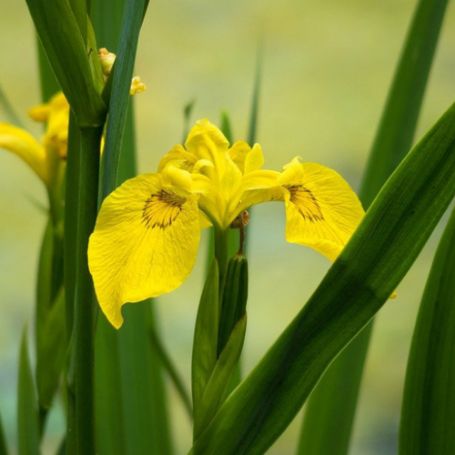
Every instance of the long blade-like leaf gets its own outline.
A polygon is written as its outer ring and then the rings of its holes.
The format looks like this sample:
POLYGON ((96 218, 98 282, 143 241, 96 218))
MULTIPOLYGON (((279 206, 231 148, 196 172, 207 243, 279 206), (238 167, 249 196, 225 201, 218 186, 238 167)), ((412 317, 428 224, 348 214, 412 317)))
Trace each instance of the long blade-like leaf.
POLYGON ((454 356, 455 336, 455 282, 454 278, 455 262, 455 211, 453 211, 438 248, 424 292, 414 332, 407 370, 403 402, 400 435, 400 455, 419 455, 430 454, 447 455, 455 453, 455 367, 454 356))
MULTIPOLYGON (((389 93, 382 117, 371 152, 360 192, 360 197, 365 207, 368 207, 384 182, 410 148, 413 139, 427 81, 448 0, 420 0, 417 6, 389 93)), ((313 392, 308 403, 301 432, 298 453, 304 455, 318 455, 322 453, 335 453, 342 455, 347 453, 355 414, 363 369, 368 349, 373 323, 369 323, 362 331, 338 357, 329 368, 313 392)))
MULTIPOLYGON (((114 331, 101 315, 97 331, 97 370, 96 387, 97 393, 98 450, 102 455, 114 453, 137 454, 171 454, 168 415, 162 370, 158 355, 150 350, 149 336, 151 331, 158 337, 153 304, 146 302, 127 308, 127 321, 120 332, 114 331), (106 428, 115 428, 115 431, 106 431, 106 428)), ((110 112, 105 153, 109 158, 104 161, 102 192, 104 196, 125 180, 135 175, 136 167, 133 104, 128 92, 134 61, 134 54, 129 53, 128 43, 131 38, 136 43, 145 7, 144 5, 139 16, 134 6, 122 0, 93 0, 92 5, 92 14, 99 44, 114 52, 119 48, 118 57, 120 65, 116 65, 116 72, 123 73, 121 81, 117 75, 117 83, 112 85, 111 97, 121 96, 121 102, 116 97, 110 104, 110 112), (127 93, 118 94, 122 90, 127 93)))
POLYGON ((351 240, 308 302, 245 381, 236 389, 195 444, 193 453, 214 454, 262 454, 284 430, 298 411, 327 366, 383 305, 410 267, 455 194, 455 105, 453 105, 427 134, 402 163, 383 188, 351 240))
POLYGON ((7 455, 8 453, 6 439, 3 427, 2 419, 0 413, 0 455, 7 455))
POLYGON ((18 451, 19 455, 39 455, 39 445, 40 436, 37 397, 32 372, 28 350, 28 346, 26 329, 24 329, 20 349, 19 366, 18 389, 18 451))
POLYGON ((67 0, 55 0, 51 3, 44 0, 27 0, 27 4, 41 42, 55 74, 63 90, 75 113, 79 126, 92 127, 103 125, 105 116, 105 106, 101 96, 99 84, 102 81, 94 80, 89 61, 89 57, 94 50, 88 50, 76 19, 70 5, 67 0))

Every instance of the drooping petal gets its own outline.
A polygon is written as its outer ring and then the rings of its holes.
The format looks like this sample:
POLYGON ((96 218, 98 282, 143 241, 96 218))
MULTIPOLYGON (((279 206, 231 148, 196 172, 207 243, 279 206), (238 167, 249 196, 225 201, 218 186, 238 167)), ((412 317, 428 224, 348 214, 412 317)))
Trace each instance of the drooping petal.
POLYGON ((43 146, 30 134, 26 131, 22 129, 6 123, 0 123, 0 147, 10 151, 14 153, 27 163, 47 186, 49 183, 49 172, 46 152, 43 146))
POLYGON ((282 175, 281 182, 283 186, 286 211, 286 238, 289 242, 304 245, 311 247, 332 260, 336 258, 347 243, 363 217, 364 211, 358 198, 347 182, 336 172, 324 166, 314 163, 301 163, 293 160, 282 175))
POLYGON ((105 199, 100 210, 94 231, 90 238, 88 253, 89 266, 100 306, 108 319, 114 327, 119 328, 122 324, 121 306, 127 302, 135 302, 167 293, 180 286, 193 267, 196 257, 200 236, 200 216, 195 195, 183 196, 164 186, 161 174, 147 174, 128 180, 105 199))

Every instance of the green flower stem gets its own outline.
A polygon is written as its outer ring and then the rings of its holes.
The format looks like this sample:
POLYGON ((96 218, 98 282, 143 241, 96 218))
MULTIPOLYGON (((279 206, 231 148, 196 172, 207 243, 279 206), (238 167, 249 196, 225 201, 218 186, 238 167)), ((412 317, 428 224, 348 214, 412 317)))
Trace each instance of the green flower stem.
POLYGON ((70 149, 69 153, 78 154, 69 160, 69 172, 72 178, 68 180, 67 194, 73 204, 74 213, 69 212, 66 224, 74 223, 73 236, 74 244, 67 241, 66 260, 74 263, 70 269, 74 274, 69 284, 74 286, 70 294, 73 301, 74 314, 72 338, 72 352, 71 367, 69 375, 68 412, 68 435, 67 448, 69 454, 95 454, 94 421, 93 373, 94 341, 93 331, 94 321, 93 286, 88 268, 87 257, 88 238, 94 227, 97 211, 97 203, 100 141, 102 133, 102 127, 79 129, 80 145, 78 149, 70 149))
POLYGON ((228 252, 229 244, 229 230, 222 230, 216 227, 214 230, 214 254, 218 264, 219 270, 219 289, 220 295, 222 295, 227 265, 229 250, 228 252))
POLYGON ((157 334, 155 329, 149 331, 149 337, 152 347, 158 356, 163 366, 167 372, 171 380, 191 421, 193 417, 192 400, 183 380, 181 377, 170 356, 157 334))

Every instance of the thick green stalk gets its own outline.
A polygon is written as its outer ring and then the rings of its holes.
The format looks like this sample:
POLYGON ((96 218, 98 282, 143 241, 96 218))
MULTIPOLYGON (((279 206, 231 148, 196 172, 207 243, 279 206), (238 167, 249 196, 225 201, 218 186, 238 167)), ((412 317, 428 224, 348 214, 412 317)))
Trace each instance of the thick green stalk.
MULTIPOLYGON (((75 213, 67 213, 72 219, 67 219, 66 225, 71 222, 75 224, 75 243, 68 246, 65 259, 73 262, 74 282, 73 297, 74 318, 73 323, 71 364, 68 395, 68 432, 67 449, 69 454, 95 453, 93 380, 94 344, 94 316, 93 285, 88 268, 87 255, 88 239, 94 227, 97 211, 98 177, 99 168, 100 142, 103 128, 80 128, 80 146, 77 158, 77 177, 68 181, 76 184, 75 187, 67 186, 67 193, 75 193, 75 213)), ((76 170, 69 165, 68 174, 76 170)), ((70 154, 78 150, 69 150, 70 154)))
POLYGON ((222 230, 218 228, 214 228, 214 255, 218 265, 219 269, 219 289, 220 295, 222 295, 227 265, 229 257, 228 258, 229 236, 229 230, 222 230))
MULTIPOLYGON (((369 206, 385 181, 410 148, 415 132, 417 121, 448 0, 419 0, 396 71, 373 145, 361 187, 360 196, 365 208, 369 206)), ((334 361, 314 390, 309 400, 301 432, 298 451, 299 454, 317 455, 325 453, 347 454, 363 371, 373 326, 371 321, 334 361)))
POLYGON ((455 335, 455 283, 454 279, 455 261, 455 211, 453 211, 437 250, 421 303, 414 331, 407 369, 400 426, 400 437, 399 454, 404 455, 423 455, 427 454, 450 455, 455 453, 455 366, 454 357, 455 335))

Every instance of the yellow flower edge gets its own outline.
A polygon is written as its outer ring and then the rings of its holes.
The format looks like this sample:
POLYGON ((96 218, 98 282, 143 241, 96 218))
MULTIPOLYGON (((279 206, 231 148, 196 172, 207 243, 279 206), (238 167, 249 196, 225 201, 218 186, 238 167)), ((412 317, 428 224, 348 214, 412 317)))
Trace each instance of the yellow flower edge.
POLYGON ((272 201, 284 201, 286 218, 286 239, 290 242, 311 247, 331 260, 336 259, 359 224, 364 214, 360 201, 347 182, 336 171, 316 163, 303 163, 296 157, 279 172, 262 168, 265 160, 259 143, 251 147, 245 141, 238 141, 231 146, 218 128, 203 118, 190 131, 184 146, 177 145, 164 155, 155 174, 145 174, 127 181, 107 197, 101 207, 94 231, 89 240, 88 261, 100 307, 112 325, 118 329, 123 323, 121 308, 126 303, 139 301, 169 292, 180 286, 192 269, 196 258, 200 237, 200 231, 210 223, 220 230, 228 229, 237 216, 252 205, 272 201))
POLYGON ((192 269, 195 261, 200 237, 199 209, 194 195, 181 196, 164 184, 161 174, 146 174, 128 180, 105 199, 101 207, 94 231, 90 238, 88 251, 89 269, 94 278, 96 294, 102 310, 111 324, 118 329, 122 324, 121 306, 127 302, 136 302, 172 291, 180 285, 192 269))
POLYGON ((22 129, 6 123, 0 123, 0 147, 13 153, 20 157, 38 176, 47 186, 49 183, 49 171, 47 163, 47 156, 45 148, 29 133, 22 129))

